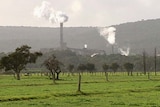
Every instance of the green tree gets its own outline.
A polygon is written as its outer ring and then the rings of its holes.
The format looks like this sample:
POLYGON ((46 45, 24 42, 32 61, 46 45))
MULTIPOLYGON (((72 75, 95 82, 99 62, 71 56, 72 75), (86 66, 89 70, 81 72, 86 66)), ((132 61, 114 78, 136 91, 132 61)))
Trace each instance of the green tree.
POLYGON ((21 47, 16 49, 15 52, 13 52, 6 56, 2 57, 0 61, 1 67, 2 68, 6 69, 4 70, 6 71, 13 70, 16 75, 18 81, 19 79, 20 81, 20 72, 24 69, 25 69, 27 64, 30 63, 35 63, 36 61, 39 56, 42 56, 42 53, 38 52, 31 53, 30 50, 32 48, 26 45, 24 45, 22 46, 21 47))
POLYGON ((128 77, 131 72, 131 76, 134 74, 132 74, 134 66, 132 63, 127 62, 127 63, 124 64, 124 67, 128 73, 128 77))
POLYGON ((86 70, 86 65, 83 64, 79 64, 77 68, 77 70, 81 72, 86 70))
POLYGON ((102 65, 103 70, 106 72, 107 72, 109 68, 109 64, 108 66, 106 63, 102 65))
POLYGON ((59 79, 59 75, 61 71, 60 66, 61 65, 63 64, 58 60, 57 60, 55 55, 53 53, 53 55, 46 60, 45 60, 43 64, 44 64, 44 65, 50 72, 52 76, 53 84, 55 84, 55 73, 57 74, 57 78, 56 79, 59 79))
POLYGON ((120 67, 119 64, 115 63, 112 63, 110 67, 110 70, 111 68, 114 72, 115 73, 118 69, 120 67))
POLYGON ((86 71, 87 69, 90 73, 94 73, 93 72, 95 69, 95 65, 92 63, 87 63, 86 66, 86 71))

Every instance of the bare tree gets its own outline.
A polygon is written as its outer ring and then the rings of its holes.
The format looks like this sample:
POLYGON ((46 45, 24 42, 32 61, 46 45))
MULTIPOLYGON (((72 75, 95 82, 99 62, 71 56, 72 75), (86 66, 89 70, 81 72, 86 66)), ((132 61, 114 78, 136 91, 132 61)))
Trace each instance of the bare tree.
POLYGON ((51 56, 51 57, 44 61, 44 63, 45 67, 49 70, 52 76, 53 84, 57 83, 55 82, 55 73, 57 73, 57 78, 56 79, 59 79, 59 75, 61 71, 60 66, 61 65, 63 64, 58 60, 56 58, 54 54, 51 56))

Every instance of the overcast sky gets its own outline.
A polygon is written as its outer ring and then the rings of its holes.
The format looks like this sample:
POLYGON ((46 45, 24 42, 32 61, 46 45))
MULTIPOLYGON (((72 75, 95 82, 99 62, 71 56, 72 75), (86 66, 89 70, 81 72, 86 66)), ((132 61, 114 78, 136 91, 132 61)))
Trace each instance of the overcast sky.
MULTIPOLYGON (((50 2, 54 9, 56 10, 60 10, 64 12, 69 16, 69 20, 65 24, 65 26, 71 27, 78 26, 108 26, 127 22, 131 22, 138 21, 143 19, 147 20, 148 19, 153 19, 160 18, 160 0, 44 0, 50 2)), ((43 0, 0 0, 0 26, 34 26, 55 27, 59 24, 52 24, 50 23, 46 20, 42 18, 37 18, 33 16, 33 11, 36 6, 40 6, 42 1, 45 1, 43 0)))

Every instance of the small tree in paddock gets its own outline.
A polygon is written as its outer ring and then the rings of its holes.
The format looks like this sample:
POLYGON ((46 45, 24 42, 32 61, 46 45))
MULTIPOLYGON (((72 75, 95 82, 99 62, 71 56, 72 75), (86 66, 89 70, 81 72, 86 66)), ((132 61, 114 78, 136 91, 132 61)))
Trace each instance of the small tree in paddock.
POLYGON ((45 67, 49 70, 52 76, 53 84, 55 84, 55 77, 55 73, 57 73, 57 78, 56 79, 59 79, 59 75, 61 71, 60 66, 61 65, 63 64, 58 60, 56 58, 54 54, 51 56, 51 57, 44 61, 44 63, 43 63, 45 67))
POLYGON ((92 72, 96 69, 94 64, 92 63, 87 63, 86 66, 86 70, 90 72, 90 73, 94 73, 92 72))
POLYGON ((69 72, 73 75, 74 66, 75 65, 69 64, 67 68, 69 72))
POLYGON ((39 56, 42 56, 42 53, 38 52, 31 53, 30 50, 32 48, 26 45, 24 45, 22 46, 21 47, 16 49, 15 52, 13 52, 6 56, 2 57, 0 61, 1 67, 2 68, 6 69, 4 70, 6 71, 13 70, 16 75, 18 81, 19 79, 20 81, 20 72, 24 69, 25 69, 27 64, 30 63, 35 63, 36 61, 39 56))
POLYGON ((105 73, 106 79, 107 82, 108 80, 108 73, 107 72, 109 68, 109 65, 105 64, 103 64, 102 67, 105 73))
POLYGON ((110 67, 110 70, 111 68, 114 72, 115 73, 118 69, 120 67, 119 64, 115 63, 112 63, 110 67))
POLYGON ((107 72, 109 68, 109 65, 105 64, 103 64, 102 67, 105 72, 107 72))
POLYGON ((127 62, 127 63, 124 64, 124 67, 128 73, 128 77, 131 72, 131 76, 134 74, 132 74, 134 66, 132 63, 127 62))
POLYGON ((78 64, 77 70, 80 72, 78 73, 85 71, 86 69, 86 65, 85 64, 81 64, 79 66, 78 64))

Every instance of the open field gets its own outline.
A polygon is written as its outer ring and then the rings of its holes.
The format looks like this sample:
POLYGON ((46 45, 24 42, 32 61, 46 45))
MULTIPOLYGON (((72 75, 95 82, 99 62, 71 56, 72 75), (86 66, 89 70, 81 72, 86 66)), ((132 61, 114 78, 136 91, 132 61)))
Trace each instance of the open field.
POLYGON ((0 107, 129 107, 160 107, 160 99, 159 101, 160 93, 160 73, 156 76, 152 73, 149 81, 147 75, 136 76, 138 75, 134 74, 134 76, 127 76, 127 74, 121 73, 109 74, 109 82, 105 81, 105 76, 101 72, 96 74, 82 74, 82 87, 81 89, 83 93, 77 93, 77 87, 78 75, 70 76, 66 74, 61 74, 60 76, 61 80, 57 81, 57 85, 52 85, 52 80, 50 80, 45 76, 36 75, 28 76, 22 76, 20 81, 16 80, 13 76, 4 75, 0 75, 0 107))

